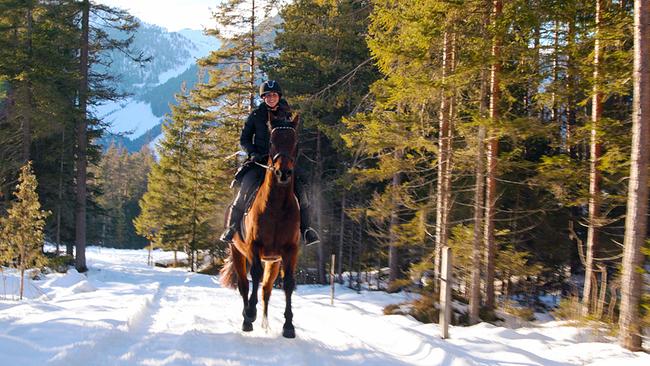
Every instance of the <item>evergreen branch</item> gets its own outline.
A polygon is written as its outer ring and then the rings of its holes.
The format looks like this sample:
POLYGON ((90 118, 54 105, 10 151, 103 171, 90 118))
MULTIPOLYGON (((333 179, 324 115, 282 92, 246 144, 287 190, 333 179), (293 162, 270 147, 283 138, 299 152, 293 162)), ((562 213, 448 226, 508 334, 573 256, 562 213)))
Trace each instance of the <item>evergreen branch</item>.
POLYGON ((312 101, 317 98, 321 96, 327 91, 340 83, 352 78, 358 71, 360 69, 374 59, 370 57, 358 65, 356 67, 333 83, 322 89, 311 96, 307 101, 312 101))

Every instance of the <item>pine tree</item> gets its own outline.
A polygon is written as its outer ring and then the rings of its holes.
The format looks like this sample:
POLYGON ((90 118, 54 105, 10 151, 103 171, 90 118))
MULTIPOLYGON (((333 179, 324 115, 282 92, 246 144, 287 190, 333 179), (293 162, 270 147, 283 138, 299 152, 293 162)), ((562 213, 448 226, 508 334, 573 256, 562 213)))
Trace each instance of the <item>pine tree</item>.
MULTIPOLYGON (((262 58, 261 68, 271 78, 280 82, 291 106, 301 114, 300 148, 302 158, 298 162, 308 189, 312 215, 312 224, 321 232, 321 242, 313 249, 305 250, 300 259, 308 266, 318 268, 318 282, 325 282, 327 251, 339 252, 338 262, 342 272, 345 237, 352 234, 353 226, 345 223, 349 218, 345 212, 351 200, 343 199, 345 190, 350 189, 350 179, 344 175, 345 167, 353 164, 354 158, 340 137, 343 130, 341 117, 364 109, 369 86, 379 75, 370 61, 370 55, 365 39, 371 5, 364 1, 326 1, 302 0, 286 5, 281 12, 283 30, 276 35, 275 46, 278 50, 277 56, 262 58), (336 188, 321 183, 330 180, 336 182, 336 188), (340 247, 333 248, 337 241, 340 247)), ((353 248, 349 248, 347 252, 352 253, 353 248)))
MULTIPOLYGON (((491 54, 492 58, 490 72, 490 97, 489 108, 490 128, 488 129, 486 159, 486 169, 485 222, 484 234, 486 287, 485 291, 486 295, 485 302, 486 307, 493 308, 495 299, 494 286, 494 276, 495 266, 494 261, 496 250, 494 234, 495 228, 494 224, 497 195, 496 187, 498 152, 499 145, 496 130, 501 114, 500 98, 501 94, 501 55, 502 35, 499 31, 494 33, 492 41, 491 54)), ((491 26, 495 29, 499 29, 498 25, 502 23, 501 19, 503 4, 502 0, 494 0, 492 7, 491 26)))
POLYGON ((42 210, 36 190, 37 186, 36 178, 32 172, 31 161, 21 168, 18 185, 14 194, 16 199, 8 210, 8 216, 0 219, 0 248, 2 257, 12 263, 20 272, 20 299, 22 300, 24 288, 24 274, 26 269, 42 263, 44 258, 42 254, 44 242, 44 232, 45 220, 51 213, 42 210))
POLYGON ((213 231, 222 226, 222 219, 228 206, 232 201, 232 193, 229 188, 238 163, 239 136, 246 118, 255 106, 259 82, 262 77, 259 66, 261 56, 270 50, 270 44, 263 34, 269 34, 274 24, 269 11, 275 5, 276 1, 227 0, 216 7, 214 14, 216 28, 207 30, 206 34, 219 38, 223 46, 197 62, 201 68, 199 80, 204 80, 203 74, 207 72, 208 78, 207 82, 197 84, 189 97, 191 103, 204 110, 193 118, 204 120, 203 124, 212 124, 204 136, 211 142, 205 147, 211 151, 203 169, 211 173, 212 181, 211 192, 218 198, 213 207, 213 213, 209 219, 213 231))
POLYGON ((139 25, 136 19, 125 11, 103 5, 93 3, 89 0, 84 0, 79 5, 81 22, 80 26, 81 32, 79 47, 79 73, 76 118, 76 158, 75 162, 76 176, 75 241, 76 251, 75 264, 78 271, 83 272, 87 270, 85 258, 85 249, 87 237, 87 206, 88 196, 87 181, 88 177, 87 170, 88 162, 93 163, 97 161, 96 146, 93 145, 94 138, 101 134, 100 123, 89 112, 89 107, 102 100, 120 99, 120 95, 110 86, 114 76, 90 72, 91 68, 111 61, 101 59, 99 53, 115 49, 119 49, 138 62, 147 62, 142 53, 136 55, 129 47, 133 39, 132 34, 139 25), (123 39, 116 39, 109 37, 105 31, 96 26, 92 26, 89 20, 91 12, 103 15, 106 22, 105 26, 125 31, 128 36, 123 39))
POLYGON ((146 180, 154 161, 153 155, 149 148, 145 145, 141 151, 131 154, 124 148, 111 145, 104 154, 97 168, 90 171, 96 177, 95 181, 100 190, 96 201, 104 213, 90 217, 89 228, 89 237, 100 244, 124 248, 139 248, 146 244, 142 237, 136 234, 131 222, 139 213, 138 203, 146 190, 146 180))
POLYGON ((174 250, 184 250, 188 255, 190 267, 193 272, 197 250, 211 249, 216 233, 213 216, 217 198, 214 187, 215 177, 219 170, 211 170, 211 162, 217 158, 213 155, 219 142, 213 133, 215 126, 213 122, 206 119, 205 115, 208 111, 200 107, 192 101, 191 96, 181 94, 177 96, 178 105, 172 107, 172 116, 163 127, 164 136, 159 148, 160 162, 154 166, 149 177, 147 191, 140 202, 141 213, 134 221, 137 232, 163 248, 174 250))
POLYGON ((629 350, 638 351, 642 349, 641 330, 639 326, 639 304, 641 295, 643 291, 643 280, 639 270, 643 260, 642 247, 647 238, 648 186, 648 175, 649 151, 647 147, 650 142, 650 67, 649 63, 650 51, 650 4, 646 1, 636 0, 634 11, 634 104, 631 167, 629 183, 628 201, 625 230, 623 266, 622 272, 621 311, 619 320, 621 345, 629 350))

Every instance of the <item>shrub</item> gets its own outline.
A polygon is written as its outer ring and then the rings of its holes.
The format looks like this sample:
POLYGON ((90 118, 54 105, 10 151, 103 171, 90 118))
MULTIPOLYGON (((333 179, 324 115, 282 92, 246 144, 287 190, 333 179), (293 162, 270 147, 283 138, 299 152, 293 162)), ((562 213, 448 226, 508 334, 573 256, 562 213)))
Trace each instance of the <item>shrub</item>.
POLYGON ((551 313, 555 318, 565 320, 571 320, 576 321, 582 319, 581 310, 581 304, 579 300, 578 296, 573 295, 569 297, 561 299, 559 304, 557 308, 551 313))
POLYGON ((412 285, 412 282, 408 279, 400 279, 392 281, 388 284, 386 292, 390 293, 395 293, 400 291, 412 285))
POLYGON ((46 253, 46 261, 43 267, 49 268, 54 271, 60 273, 66 273, 69 267, 70 266, 74 266, 75 262, 73 256, 69 255, 56 255, 52 253, 46 253))
POLYGON ((438 323, 440 314, 439 308, 434 296, 424 295, 413 301, 409 314, 419 321, 425 323, 438 323))

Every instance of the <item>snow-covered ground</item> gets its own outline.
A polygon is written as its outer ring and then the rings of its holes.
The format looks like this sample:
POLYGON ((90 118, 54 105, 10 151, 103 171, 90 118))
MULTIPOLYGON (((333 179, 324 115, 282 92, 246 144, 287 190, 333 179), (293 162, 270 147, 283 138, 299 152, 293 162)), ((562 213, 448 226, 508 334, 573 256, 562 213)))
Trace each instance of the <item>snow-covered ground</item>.
MULTIPOLYGON (((30 282, 27 287, 27 300, 10 300, 17 287, 16 275, 6 270, 0 277, 0 298, 10 298, 0 301, 0 361, 2 365, 361 365, 554 365, 650 365, 650 354, 628 352, 610 340, 594 336, 589 330, 572 327, 559 322, 546 322, 530 328, 509 329, 482 323, 472 327, 451 327, 449 340, 440 339, 438 325, 421 323, 409 317, 382 314, 383 305, 404 301, 408 295, 365 291, 360 294, 339 286, 334 306, 330 305, 328 286, 299 286, 294 295, 293 305, 297 339, 286 339, 281 336, 284 302, 281 290, 273 291, 269 311, 271 331, 261 330, 259 318, 252 333, 240 332, 242 303, 238 293, 220 286, 216 277, 191 273, 181 269, 150 268, 146 266, 147 251, 103 249, 92 247, 86 252, 90 269, 86 276, 72 270, 65 274, 49 274, 42 280, 30 282)), ((155 260, 170 259, 171 253, 155 252, 155 260)))

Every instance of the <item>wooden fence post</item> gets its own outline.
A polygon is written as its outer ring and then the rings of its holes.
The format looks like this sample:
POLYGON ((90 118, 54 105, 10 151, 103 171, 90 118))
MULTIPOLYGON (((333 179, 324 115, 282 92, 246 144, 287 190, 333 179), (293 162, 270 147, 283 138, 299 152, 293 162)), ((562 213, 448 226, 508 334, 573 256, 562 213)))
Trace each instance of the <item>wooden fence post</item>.
POLYGON ((452 270, 452 259, 451 248, 446 246, 442 248, 442 252, 440 288, 440 306, 439 323, 441 330, 441 336, 444 340, 449 337, 448 328, 450 321, 451 323, 452 307, 451 300, 452 270))

